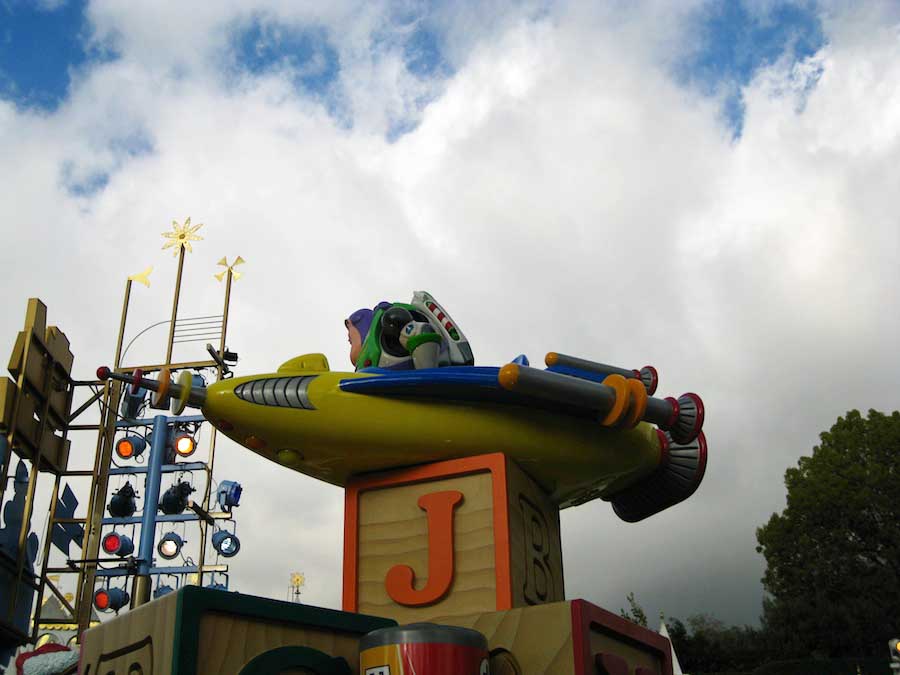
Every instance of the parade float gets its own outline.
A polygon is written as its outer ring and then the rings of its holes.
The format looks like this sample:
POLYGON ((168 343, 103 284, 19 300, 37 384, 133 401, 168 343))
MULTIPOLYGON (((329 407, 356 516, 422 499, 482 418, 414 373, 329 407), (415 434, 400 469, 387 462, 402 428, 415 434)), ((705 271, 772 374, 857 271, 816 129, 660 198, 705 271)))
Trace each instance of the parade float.
MULTIPOLYGON (((667 639, 590 603, 565 599, 559 511, 598 499, 609 502, 618 517, 633 523, 680 503, 698 488, 706 467, 703 402, 696 394, 657 398, 658 374, 650 365, 634 370, 550 351, 536 368, 524 354, 497 366, 475 365, 472 347, 451 315, 428 292, 415 292, 410 302, 384 302, 356 311, 346 321, 353 370, 335 371, 320 352, 293 357, 268 373, 239 376, 231 372, 224 335, 233 270, 223 258, 228 282, 219 348, 208 345, 211 362, 171 363, 171 335, 177 327, 177 293, 172 313, 169 352, 164 363, 132 367, 121 363, 122 330, 114 364, 97 369, 95 382, 114 410, 128 402, 141 415, 100 427, 109 448, 138 424, 151 431, 144 494, 148 504, 159 501, 160 472, 178 464, 168 431, 207 423, 237 444, 286 468, 345 489, 342 611, 249 596, 202 582, 202 576, 222 570, 201 562, 179 589, 150 600, 151 577, 160 573, 154 509, 143 509, 141 540, 128 572, 134 577, 132 598, 117 598, 124 613, 81 634, 79 671, 85 675, 340 673, 375 675, 553 674, 672 675, 671 647, 667 639), (216 377, 200 377, 202 368, 213 369, 216 377)), ((220 555, 239 549, 237 538, 228 543, 231 508, 226 494, 214 511, 209 487, 197 504, 182 496, 220 555)), ((81 596, 104 592, 90 546, 82 554, 81 596)), ((87 615, 83 602, 73 614, 87 615)))

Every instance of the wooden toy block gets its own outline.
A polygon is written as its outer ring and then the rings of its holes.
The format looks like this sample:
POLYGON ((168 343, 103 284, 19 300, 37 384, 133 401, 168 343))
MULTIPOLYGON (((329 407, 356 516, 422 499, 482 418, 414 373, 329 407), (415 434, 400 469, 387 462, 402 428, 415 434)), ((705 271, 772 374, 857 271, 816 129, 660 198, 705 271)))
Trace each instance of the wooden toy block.
POLYGON ((573 600, 457 618, 453 623, 478 630, 487 637, 491 656, 491 675, 672 675, 671 646, 667 638, 583 600, 573 600))
POLYGON ((313 672, 322 675, 348 675, 358 673, 358 639, 372 630, 397 625, 390 620, 186 585, 180 590, 141 606, 85 632, 82 641, 80 675, 132 675, 137 672, 143 675, 268 675, 272 673, 313 672))
POLYGON ((564 599, 564 594, 558 510, 529 476, 500 452, 376 474, 351 480, 346 489, 343 609, 390 617, 401 623, 421 621, 447 622, 454 617, 564 599))

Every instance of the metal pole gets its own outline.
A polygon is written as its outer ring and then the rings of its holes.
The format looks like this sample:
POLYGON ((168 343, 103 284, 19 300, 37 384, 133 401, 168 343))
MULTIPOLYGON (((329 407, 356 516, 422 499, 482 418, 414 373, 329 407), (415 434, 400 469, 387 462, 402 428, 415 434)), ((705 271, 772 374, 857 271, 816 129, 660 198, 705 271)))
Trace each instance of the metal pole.
POLYGON ((166 364, 170 364, 172 356, 174 336, 180 292, 185 251, 184 245, 180 247, 178 270, 177 273, 173 304, 169 335, 167 347, 166 364))
MULTIPOLYGON (((97 558, 101 542, 102 520, 107 491, 121 384, 108 381, 104 386, 97 441, 95 449, 94 475, 90 489, 82 551, 82 561, 97 558)), ((96 563, 86 563, 79 566, 77 585, 76 603, 78 630, 79 635, 90 626, 96 567, 96 563)), ((122 345, 127 321, 132 280, 127 278, 120 320, 120 325, 114 362, 116 369, 120 366, 122 345)))
POLYGON ((158 510, 160 487, 168 435, 168 418, 164 415, 154 416, 151 447, 145 484, 144 504, 142 516, 137 571, 133 587, 132 608, 149 602, 151 585, 150 572, 154 555, 156 518, 158 510))
POLYGON ((119 368, 121 364, 120 362, 124 335, 130 298, 130 295, 132 283, 132 279, 127 279, 126 284, 122 311, 121 314, 120 327, 117 342, 114 364, 114 368, 119 368))
MULTIPOLYGON (((219 347, 219 357, 224 359, 230 304, 230 299, 233 276, 232 268, 228 267, 227 272, 223 314, 222 329, 219 347)), ((210 510, 212 472, 215 460, 217 433, 216 427, 212 427, 210 439, 209 461, 208 462, 209 470, 206 477, 206 486, 202 503, 205 510, 210 510)), ((200 583, 202 587, 202 571, 205 564, 205 554, 208 535, 208 525, 201 523, 199 564, 200 572, 200 583)), ((221 380, 224 373, 220 364, 217 368, 217 381, 221 380)))

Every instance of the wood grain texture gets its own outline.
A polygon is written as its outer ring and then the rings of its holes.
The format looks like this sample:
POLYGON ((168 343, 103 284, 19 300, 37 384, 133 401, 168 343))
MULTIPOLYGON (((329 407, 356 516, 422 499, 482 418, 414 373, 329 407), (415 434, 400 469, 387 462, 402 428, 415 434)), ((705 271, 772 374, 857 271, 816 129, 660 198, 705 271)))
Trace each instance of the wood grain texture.
POLYGON ((503 650, 509 654, 504 665, 506 672, 516 672, 509 662, 514 662, 522 675, 572 675, 574 671, 574 658, 570 602, 558 602, 457 618, 454 624, 479 630, 487 637, 490 651, 503 650))
POLYGON ((628 673, 635 673, 637 668, 644 668, 655 675, 672 675, 669 642, 658 635, 584 601, 563 601, 449 619, 448 623, 478 630, 486 636, 492 656, 491 664, 494 675, 586 675, 595 673, 594 658, 602 653, 615 655, 628 663, 628 673), (587 643, 586 653, 576 655, 577 645, 587 643), (585 623, 575 619, 576 614, 590 617, 585 623), (574 606, 582 607, 580 613, 573 612, 574 606))
POLYGON ((127 675, 132 664, 137 663, 146 675, 167 675, 171 672, 177 603, 177 595, 172 593, 86 631, 83 638, 81 662, 81 675, 107 675, 111 672, 117 675, 127 675))
POLYGON ((209 611, 203 615, 200 621, 200 642, 198 658, 202 675, 238 675, 243 667, 256 656, 273 649, 284 646, 301 646, 310 647, 334 657, 344 657, 354 674, 358 673, 358 652, 359 636, 311 627, 303 627, 209 611))
POLYGON ((559 509, 539 486, 512 459, 507 459, 508 503, 509 513, 512 602, 514 607, 561 601, 565 599, 559 513, 559 509))
POLYGON ((369 490, 359 494, 358 566, 358 612, 393 618, 400 623, 420 621, 442 621, 450 617, 470 614, 496 608, 495 555, 491 473, 486 472, 369 490), (385 587, 387 571, 395 565, 409 565, 415 572, 414 588, 423 588, 428 581, 428 535, 427 514, 416 504, 420 496, 445 490, 459 490, 465 496, 454 512, 454 577, 447 595, 434 604, 422 607, 407 607, 399 605, 390 598, 385 587))

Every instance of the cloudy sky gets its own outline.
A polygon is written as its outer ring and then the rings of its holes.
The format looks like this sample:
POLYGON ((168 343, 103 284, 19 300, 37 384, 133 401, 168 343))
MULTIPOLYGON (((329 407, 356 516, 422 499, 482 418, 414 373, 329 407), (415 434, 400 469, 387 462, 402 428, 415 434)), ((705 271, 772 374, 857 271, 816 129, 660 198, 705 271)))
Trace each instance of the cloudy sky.
MULTIPOLYGON (((0 274, 6 310, 0 315, 0 350, 11 347, 29 296, 40 296, 73 345, 76 377, 87 378, 113 355, 125 277, 153 264, 152 287, 135 286, 126 339, 169 315, 176 260, 159 249, 173 219, 205 223, 186 268, 182 317, 220 312, 223 288, 211 277, 222 255, 248 260, 234 289, 229 346, 240 353, 239 374, 268 372, 298 353, 324 351, 335 369, 350 369, 342 320, 359 307, 429 289, 467 332, 480 365, 500 365, 523 351, 538 363, 549 349, 628 367, 657 366, 662 396, 696 390, 706 401, 710 462, 704 484, 691 500, 639 524, 622 524, 602 501, 562 512, 566 592, 617 611, 632 590, 651 615, 709 612, 730 623, 755 623, 761 610, 763 561, 755 552, 755 529, 784 504, 783 472, 847 409, 900 408, 898 260, 900 256, 900 5, 890 2, 455 2, 249 2, 183 3, 41 0, 0 0, 0 274)), ((275 466, 224 442, 217 460, 217 477, 239 479, 246 489, 237 522, 244 549, 232 562, 232 589, 284 598, 290 571, 307 574, 306 602, 336 608, 340 597, 342 491, 275 466)), ((166 331, 160 327, 136 341, 126 361, 162 361, 166 331)), ((94 440, 85 433, 74 445, 78 457, 89 456, 94 440)), ((203 345, 176 350, 176 358, 201 358, 203 345)))

